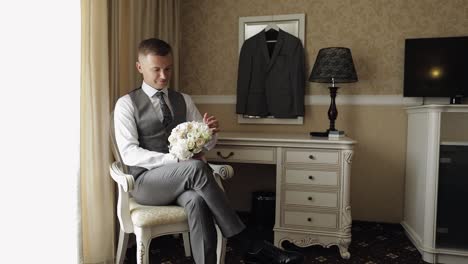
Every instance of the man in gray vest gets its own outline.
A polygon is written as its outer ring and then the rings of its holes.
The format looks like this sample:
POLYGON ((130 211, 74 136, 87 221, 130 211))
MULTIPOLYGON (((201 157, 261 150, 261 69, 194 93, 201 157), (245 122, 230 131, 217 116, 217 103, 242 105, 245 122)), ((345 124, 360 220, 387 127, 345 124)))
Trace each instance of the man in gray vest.
MULTIPOLYGON (((153 38, 142 41, 138 48, 138 59, 136 66, 143 77, 143 83, 141 87, 120 98, 117 102, 114 111, 115 137, 123 161, 135 179, 135 188, 132 195, 138 203, 148 205, 166 205, 176 203, 185 208, 188 216, 190 231, 190 239, 194 259, 197 264, 207 264, 216 263, 216 240, 215 220, 226 239, 235 236, 241 239, 247 239, 244 225, 230 205, 224 193, 216 183, 203 155, 197 155, 187 161, 180 161, 168 151, 168 137, 175 126, 186 121, 204 121, 216 136, 205 146, 208 150, 214 147, 219 129, 217 118, 205 114, 203 118, 189 96, 168 88, 172 73, 173 62, 170 45, 161 40, 153 38)), ((246 257, 254 263, 302 263, 302 256, 294 252, 283 251, 267 243, 255 242, 246 257)))

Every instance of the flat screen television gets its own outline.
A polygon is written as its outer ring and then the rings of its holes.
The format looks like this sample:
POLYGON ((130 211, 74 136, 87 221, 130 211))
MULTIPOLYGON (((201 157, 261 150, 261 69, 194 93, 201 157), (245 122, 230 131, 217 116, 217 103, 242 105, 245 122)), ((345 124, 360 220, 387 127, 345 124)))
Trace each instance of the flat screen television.
POLYGON ((468 96, 468 36, 462 37, 425 38, 409 39, 405 39, 405 45, 404 68, 404 97, 450 97, 450 103, 460 103, 462 98, 468 96))

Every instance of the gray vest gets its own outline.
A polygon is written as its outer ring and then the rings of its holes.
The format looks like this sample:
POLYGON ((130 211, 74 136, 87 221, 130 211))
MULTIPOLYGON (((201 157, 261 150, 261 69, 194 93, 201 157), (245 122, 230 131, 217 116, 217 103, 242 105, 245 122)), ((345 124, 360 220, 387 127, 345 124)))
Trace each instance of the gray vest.
MULTIPOLYGON (((186 121, 186 104, 182 94, 169 89, 168 94, 169 100, 171 104, 173 112, 173 120, 166 129, 163 125, 162 121, 157 118, 156 111, 162 111, 159 109, 155 109, 147 95, 141 88, 138 88, 129 93, 134 106, 135 107, 134 116, 137 127, 139 146, 147 150, 165 153, 168 153, 168 138, 173 128, 179 124, 186 121)), ((136 166, 129 166, 129 173, 136 177, 148 169, 136 166)))

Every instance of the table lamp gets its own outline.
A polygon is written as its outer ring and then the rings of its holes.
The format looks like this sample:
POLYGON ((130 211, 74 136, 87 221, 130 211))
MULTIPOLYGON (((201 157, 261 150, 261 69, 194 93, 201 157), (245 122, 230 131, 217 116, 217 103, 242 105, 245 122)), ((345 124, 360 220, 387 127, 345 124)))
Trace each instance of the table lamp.
POLYGON ((328 137, 329 131, 337 131, 335 128, 335 121, 338 115, 338 113, 335 102, 337 91, 339 87, 335 86, 336 83, 344 83, 357 82, 358 78, 355 69, 350 49, 342 47, 330 47, 328 48, 324 48, 319 50, 317 57, 309 78, 309 82, 326 83, 331 83, 331 86, 329 87, 331 100, 330 106, 328 112, 328 117, 330 121, 330 127, 324 132, 310 132, 310 136, 328 137))

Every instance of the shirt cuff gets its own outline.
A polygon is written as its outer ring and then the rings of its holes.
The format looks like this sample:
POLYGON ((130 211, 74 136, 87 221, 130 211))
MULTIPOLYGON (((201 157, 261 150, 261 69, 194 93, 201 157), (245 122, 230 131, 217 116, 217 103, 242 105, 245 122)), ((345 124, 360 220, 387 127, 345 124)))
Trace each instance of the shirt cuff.
POLYGON ((178 158, 173 154, 169 153, 167 155, 166 153, 162 160, 164 165, 169 164, 176 163, 178 162, 178 158))
POLYGON ((217 142, 218 138, 218 134, 215 134, 210 141, 205 144, 204 149, 207 151, 209 151, 214 148, 217 142))

